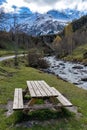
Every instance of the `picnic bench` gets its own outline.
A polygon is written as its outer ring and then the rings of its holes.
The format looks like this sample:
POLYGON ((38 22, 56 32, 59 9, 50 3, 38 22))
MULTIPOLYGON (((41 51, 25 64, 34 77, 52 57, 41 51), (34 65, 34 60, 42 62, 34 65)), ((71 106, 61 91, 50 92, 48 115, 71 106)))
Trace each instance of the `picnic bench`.
POLYGON ((27 81, 27 88, 24 90, 21 89, 23 88, 15 88, 14 95, 13 110, 26 110, 34 108, 36 109, 43 108, 41 109, 46 108, 50 108, 54 106, 69 107, 73 106, 72 105, 72 103, 57 90, 53 87, 50 87, 45 81, 41 80, 39 81, 27 81), (51 102, 49 103, 38 105, 35 104, 37 99, 49 100, 51 102), (24 98, 26 97, 26 96, 27 94, 29 98, 25 104, 24 98), (55 104, 55 100, 58 100, 59 101, 61 105, 55 104))

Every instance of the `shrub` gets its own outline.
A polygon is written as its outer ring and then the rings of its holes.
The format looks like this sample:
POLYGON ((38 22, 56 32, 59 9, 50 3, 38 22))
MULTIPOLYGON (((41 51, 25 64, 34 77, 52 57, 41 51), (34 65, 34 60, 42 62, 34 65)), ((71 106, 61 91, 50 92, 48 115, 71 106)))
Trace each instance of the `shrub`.
POLYGON ((86 51, 83 55, 83 58, 86 59, 87 57, 87 53, 86 51))
POLYGON ((28 66, 34 67, 38 67, 38 61, 41 56, 40 55, 35 49, 33 49, 29 51, 28 56, 28 66))
POLYGON ((47 61, 43 59, 39 59, 38 62, 38 67, 41 68, 45 69, 49 67, 49 65, 47 61))
POLYGON ((39 59, 38 63, 38 67, 41 68, 45 69, 49 67, 49 63, 45 60, 43 59, 39 59))
POLYGON ((47 62, 43 59, 41 58, 43 58, 43 54, 39 52, 38 51, 37 49, 33 49, 29 51, 28 56, 28 66, 38 68, 47 68, 49 66, 47 62))

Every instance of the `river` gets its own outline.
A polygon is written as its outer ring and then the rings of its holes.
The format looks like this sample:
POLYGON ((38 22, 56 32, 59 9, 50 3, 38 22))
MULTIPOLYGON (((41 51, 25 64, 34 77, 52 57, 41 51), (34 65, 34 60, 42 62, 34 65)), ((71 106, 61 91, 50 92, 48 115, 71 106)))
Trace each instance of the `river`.
POLYGON ((50 63, 50 67, 47 69, 43 71, 47 71, 49 73, 53 73, 58 76, 65 80, 74 84, 79 87, 87 90, 87 66, 82 65, 77 63, 67 62, 60 60, 56 59, 55 56, 52 56, 48 57, 43 58, 50 63))

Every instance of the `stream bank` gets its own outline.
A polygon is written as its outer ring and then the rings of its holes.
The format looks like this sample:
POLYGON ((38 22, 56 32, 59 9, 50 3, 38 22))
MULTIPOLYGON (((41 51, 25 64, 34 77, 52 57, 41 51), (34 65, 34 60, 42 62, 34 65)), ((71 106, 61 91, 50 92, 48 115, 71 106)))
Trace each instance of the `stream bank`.
POLYGON ((45 72, 51 73, 55 74, 55 75, 60 77, 64 80, 74 84, 79 87, 87 90, 87 66, 76 63, 72 63, 72 62, 65 61, 58 59, 55 58, 55 56, 51 56, 43 58, 50 63, 50 67, 48 69, 44 69, 45 72))

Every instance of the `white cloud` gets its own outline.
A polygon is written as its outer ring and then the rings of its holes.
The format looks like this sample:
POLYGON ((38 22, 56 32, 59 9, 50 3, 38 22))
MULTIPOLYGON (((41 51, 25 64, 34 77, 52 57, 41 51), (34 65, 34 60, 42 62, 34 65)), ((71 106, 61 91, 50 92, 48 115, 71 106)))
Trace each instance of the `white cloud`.
POLYGON ((35 12, 44 13, 48 11, 48 10, 55 9, 59 10, 69 8, 74 9, 72 8, 77 8, 79 10, 87 10, 87 0, 7 0, 7 3, 2 3, 4 4, 0 6, 0 7, 4 9, 5 12, 12 12, 15 10, 11 7, 14 5, 18 7, 17 10, 20 9, 18 8, 24 6, 29 8, 31 11, 35 12))
POLYGON ((33 3, 31 4, 36 6, 34 7, 36 7, 34 10, 33 8, 31 7, 30 6, 31 10, 33 9, 33 12, 35 10, 36 12, 36 9, 37 7, 37 10, 39 10, 40 12, 41 8, 40 10, 41 6, 43 8, 44 6, 45 10, 44 8, 43 12, 46 11, 47 11, 47 8, 45 7, 48 7, 48 10, 51 9, 58 9, 56 10, 61 9, 71 8, 72 9, 77 7, 78 10, 87 10, 87 0, 23 0, 29 4, 33 3))
POLYGON ((14 12, 14 10, 12 7, 13 5, 17 6, 17 9, 15 11, 16 11, 21 7, 25 6, 26 7, 30 7, 26 5, 29 5, 23 0, 6 0, 6 3, 3 3, 0 7, 1 9, 2 7, 5 12, 14 12))
POLYGON ((26 2, 31 3, 35 3, 41 5, 48 5, 46 4, 51 5, 52 5, 61 0, 23 0, 26 2))

